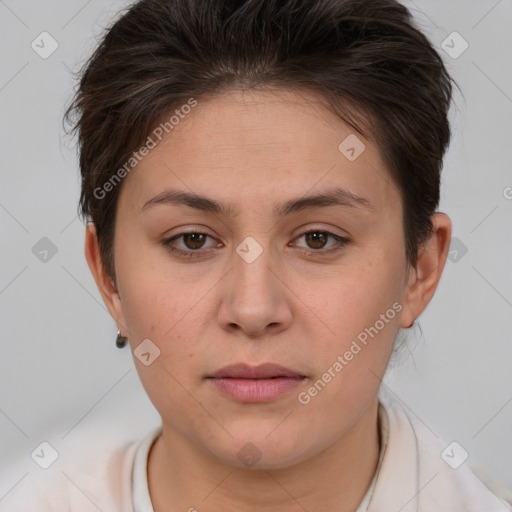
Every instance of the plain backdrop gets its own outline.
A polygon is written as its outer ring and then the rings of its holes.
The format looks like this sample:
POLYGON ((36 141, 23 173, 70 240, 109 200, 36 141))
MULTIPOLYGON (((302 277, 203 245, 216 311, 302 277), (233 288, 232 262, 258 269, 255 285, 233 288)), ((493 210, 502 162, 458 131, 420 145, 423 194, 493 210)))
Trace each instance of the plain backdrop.
MULTIPOLYGON (((0 37, 3 45, 0 79, 1 168, 0 219, 2 237, 0 275, 0 506, 30 490, 31 480, 45 471, 35 463, 30 454, 45 440, 60 454, 52 469, 72 474, 76 462, 65 458, 69 443, 141 438, 160 418, 142 389, 129 350, 115 349, 116 326, 104 307, 83 255, 84 225, 77 217, 79 186, 77 159, 72 141, 65 138, 60 122, 74 87, 73 74, 89 56, 101 31, 127 2, 90 0, 0 0, 0 37), (55 51, 44 59, 41 54, 59 44, 55 51), (33 46, 45 37, 44 48, 33 46), (48 252, 41 262, 41 247, 48 252)), ((453 219, 453 236, 450 256, 435 297, 419 320, 420 329, 409 330, 408 343, 385 378, 385 385, 446 444, 456 440, 469 454, 467 462, 501 485, 512 489, 512 65, 512 0, 419 0, 405 3, 444 58, 463 95, 456 91, 451 115, 453 138, 444 166, 440 209, 453 219)))

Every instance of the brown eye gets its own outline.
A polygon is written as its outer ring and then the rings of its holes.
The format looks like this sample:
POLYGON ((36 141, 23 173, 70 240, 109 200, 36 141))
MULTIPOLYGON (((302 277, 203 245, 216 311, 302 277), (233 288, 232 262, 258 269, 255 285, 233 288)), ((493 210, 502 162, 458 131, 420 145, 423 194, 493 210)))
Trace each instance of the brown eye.
POLYGON ((183 237, 183 241, 186 247, 190 249, 200 249, 204 244, 207 235, 200 233, 186 233, 182 235, 183 237))
POLYGON ((316 255, 320 256, 329 254, 333 254, 342 250, 350 241, 349 239, 335 234, 328 231, 318 230, 313 230, 302 233, 297 239, 303 239, 303 243, 307 245, 297 245, 305 249, 310 249, 306 252, 310 255, 316 255))
POLYGON ((204 245, 210 238, 212 242, 216 242, 211 236, 206 233, 192 231, 190 232, 184 232, 169 238, 163 240, 162 245, 168 250, 174 253, 187 258, 202 257, 210 249, 214 247, 215 245, 209 247, 204 245))
POLYGON ((304 235, 307 243, 310 248, 315 249, 320 249, 324 247, 327 242, 329 234, 319 231, 312 231, 304 235))

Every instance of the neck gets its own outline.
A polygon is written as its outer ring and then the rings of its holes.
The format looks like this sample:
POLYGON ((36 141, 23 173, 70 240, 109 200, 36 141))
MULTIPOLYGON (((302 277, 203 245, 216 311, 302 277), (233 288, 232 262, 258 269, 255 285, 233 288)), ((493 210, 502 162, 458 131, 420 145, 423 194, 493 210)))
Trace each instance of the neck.
POLYGON ((226 464, 193 444, 188 439, 163 424, 162 434, 153 445, 148 459, 148 485, 155 512, 162 512, 172 510, 222 512, 226 510, 236 510, 242 512, 289 512, 293 510, 333 510, 347 512, 354 512, 362 501, 376 470, 379 455, 378 402, 376 398, 352 428, 326 450, 290 467, 269 470, 243 469, 226 464))

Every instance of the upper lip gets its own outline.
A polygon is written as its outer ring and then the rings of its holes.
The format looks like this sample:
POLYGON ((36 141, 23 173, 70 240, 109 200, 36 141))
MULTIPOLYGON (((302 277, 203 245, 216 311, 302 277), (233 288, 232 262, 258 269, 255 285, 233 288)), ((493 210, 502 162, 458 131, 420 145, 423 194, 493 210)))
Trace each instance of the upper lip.
POLYGON ((271 363, 265 363, 257 366, 253 366, 243 363, 239 363, 224 367, 208 377, 213 378, 233 378, 260 379, 276 377, 304 377, 300 373, 277 364, 271 363))

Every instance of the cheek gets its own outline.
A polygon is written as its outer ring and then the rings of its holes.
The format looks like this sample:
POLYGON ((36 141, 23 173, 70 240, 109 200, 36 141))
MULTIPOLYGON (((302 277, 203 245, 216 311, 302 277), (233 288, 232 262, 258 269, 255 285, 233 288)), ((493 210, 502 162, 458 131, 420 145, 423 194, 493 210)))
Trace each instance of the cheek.
POLYGON ((148 278, 143 283, 131 282, 125 282, 125 299, 122 304, 128 329, 133 337, 142 339, 150 338, 163 350, 168 350, 170 343, 175 348, 187 346, 194 337, 196 327, 199 331, 197 313, 201 311, 200 296, 199 290, 196 294, 190 287, 182 288, 172 281, 167 285, 164 280, 153 280, 148 278), (185 325, 187 329, 186 336, 184 330, 185 325))
POLYGON ((379 319, 380 314, 385 313, 402 295, 403 270, 401 266, 396 264, 397 259, 387 256, 381 251, 377 251, 374 255, 362 255, 356 264, 348 264, 320 281, 317 286, 306 277, 301 285, 310 291, 301 298, 313 307, 319 318, 323 320, 331 330, 340 335, 354 335, 357 329, 361 330, 379 319))
POLYGON ((315 319, 317 329, 311 332, 323 333, 316 336, 313 356, 318 360, 317 368, 322 372, 327 371, 337 361, 338 355, 343 357, 343 368, 332 387, 332 391, 344 394, 346 389, 353 388, 356 395, 357 388, 368 384, 371 388, 385 372, 399 327, 400 312, 402 308, 400 301, 403 291, 403 263, 396 254, 391 255, 389 249, 376 247, 374 251, 368 250, 366 255, 358 259, 358 263, 341 268, 336 275, 324 280, 321 286, 316 287, 304 300, 316 314, 308 316, 315 319), (374 384, 368 383, 369 378, 374 384))
POLYGON ((116 248, 116 265, 123 310, 127 327, 132 337, 141 338, 160 339, 163 332, 172 328, 173 324, 182 311, 187 309, 189 303, 192 299, 191 295, 184 290, 179 277, 175 272, 171 274, 171 266, 163 260, 165 253, 159 247, 152 247, 145 241, 143 235, 138 239, 134 236, 119 236, 116 248))
POLYGON ((340 421, 358 417, 378 390, 390 358, 399 326, 398 321, 401 308, 399 290, 395 283, 398 279, 390 265, 387 272, 378 264, 350 268, 336 283, 332 282, 316 296, 315 311, 318 315, 317 326, 325 335, 317 336, 313 330, 308 339, 309 346, 303 351, 315 364, 317 372, 303 399, 312 401, 307 406, 321 415, 327 410, 332 412, 324 419, 324 428, 336 433, 340 421))
POLYGON ((174 410, 181 403, 190 404, 190 395, 183 390, 190 387, 192 373, 189 368, 198 366, 197 360, 201 353, 197 346, 197 340, 201 339, 198 322, 204 322, 205 315, 200 313, 204 304, 200 299, 209 288, 204 279, 191 284, 184 268, 169 264, 165 251, 141 240, 145 238, 125 229, 116 233, 115 260, 125 324, 128 332, 131 350, 135 352, 133 357, 140 380, 149 398, 158 411, 174 410), (135 350, 145 338, 151 340, 160 351, 158 357, 147 367, 137 359, 135 350))
MULTIPOLYGON (((190 397, 183 389, 192 387, 195 382, 196 373, 189 369, 201 367, 200 352, 198 346, 205 317, 204 304, 200 301, 201 289, 194 292, 193 288, 180 285, 178 282, 146 265, 142 268, 134 264, 129 272, 125 272, 124 277, 119 279, 120 291, 124 294, 123 309, 128 330, 131 349, 135 351, 142 340, 149 339, 158 347, 159 355, 148 367, 142 364, 134 357, 135 364, 142 384, 148 396, 158 411, 173 410, 181 403, 188 403, 190 397)), ((129 262, 125 262, 126 270, 129 262)))

